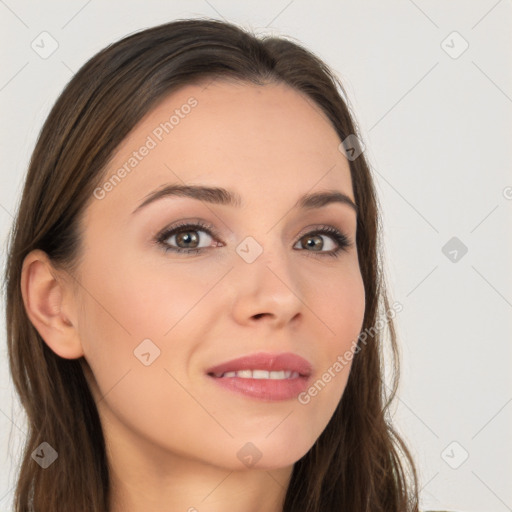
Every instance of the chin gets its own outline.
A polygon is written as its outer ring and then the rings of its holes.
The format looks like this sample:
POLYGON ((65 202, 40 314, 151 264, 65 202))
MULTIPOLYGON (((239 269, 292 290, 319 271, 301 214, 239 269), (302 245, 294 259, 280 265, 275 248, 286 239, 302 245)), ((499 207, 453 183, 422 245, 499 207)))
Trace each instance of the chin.
MULTIPOLYGON (((308 452, 314 443, 305 441, 301 443, 297 438, 289 437, 294 442, 290 443, 284 441, 282 437, 277 436, 272 440, 270 438, 245 442, 237 449, 236 454, 237 459, 248 469, 267 470, 275 470, 292 466, 308 452)), ((240 469, 240 464, 237 464, 237 469, 240 469)))

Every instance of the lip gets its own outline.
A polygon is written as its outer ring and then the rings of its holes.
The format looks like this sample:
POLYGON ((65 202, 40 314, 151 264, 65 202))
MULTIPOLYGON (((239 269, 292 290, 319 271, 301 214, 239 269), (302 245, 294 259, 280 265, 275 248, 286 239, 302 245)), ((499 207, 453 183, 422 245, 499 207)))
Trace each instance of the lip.
POLYGON ((253 369, 259 369, 269 371, 288 371, 297 372, 303 377, 310 377, 312 370, 312 365, 305 359, 293 353, 282 353, 278 354, 264 353, 258 353, 231 360, 210 368, 207 371, 208 374, 214 374, 223 373, 231 371, 237 371, 253 369))
POLYGON ((312 372, 312 365, 305 359, 293 353, 272 354, 268 353, 259 353, 228 361, 210 368, 206 372, 208 377, 224 389, 241 394, 247 397, 265 401, 292 400, 307 389, 312 372), (233 371, 249 370, 250 369, 257 369, 269 371, 290 371, 299 373, 299 377, 284 379, 259 379, 232 377, 217 377, 216 375, 233 371))

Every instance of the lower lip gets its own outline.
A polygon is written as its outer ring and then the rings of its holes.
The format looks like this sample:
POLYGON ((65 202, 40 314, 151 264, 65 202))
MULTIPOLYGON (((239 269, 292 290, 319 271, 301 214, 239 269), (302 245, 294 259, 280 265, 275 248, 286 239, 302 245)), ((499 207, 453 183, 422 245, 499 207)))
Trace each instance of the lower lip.
POLYGON ((208 377, 212 379, 219 385, 225 388, 243 395, 265 401, 280 401, 293 399, 306 390, 308 386, 308 377, 301 377, 289 379, 256 379, 232 377, 213 377, 209 375, 208 377))

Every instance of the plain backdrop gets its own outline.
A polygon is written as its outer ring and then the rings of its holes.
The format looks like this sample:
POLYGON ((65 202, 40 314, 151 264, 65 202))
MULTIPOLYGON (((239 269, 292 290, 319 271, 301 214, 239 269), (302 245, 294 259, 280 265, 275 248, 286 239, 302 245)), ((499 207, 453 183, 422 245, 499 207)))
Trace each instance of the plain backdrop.
MULTIPOLYGON (((223 0, 170 1, 110 1, 86 0, 31 2, 24 0, 1 0, 0 4, 1 62, 0 74, 1 132, 0 228, 2 269, 5 263, 5 243, 38 132, 58 94, 83 63, 106 45, 130 33, 174 19, 207 16, 232 21, 259 34, 283 34, 296 39, 326 61, 343 81, 360 128, 382 207, 387 271, 392 299, 404 305, 396 320, 402 355, 401 386, 394 410, 396 426, 408 443, 420 469, 422 507, 477 512, 504 512, 512 510, 512 380, 511 317, 512 307, 511 258, 512 176, 510 172, 512 129, 511 0, 459 1, 334 1, 288 0, 239 2, 223 0), (49 51, 57 44, 52 55, 41 55, 43 45, 49 51)), ((18 459, 24 436, 24 417, 14 393, 7 364, 4 318, 0 338, 0 511, 10 511, 18 459)))

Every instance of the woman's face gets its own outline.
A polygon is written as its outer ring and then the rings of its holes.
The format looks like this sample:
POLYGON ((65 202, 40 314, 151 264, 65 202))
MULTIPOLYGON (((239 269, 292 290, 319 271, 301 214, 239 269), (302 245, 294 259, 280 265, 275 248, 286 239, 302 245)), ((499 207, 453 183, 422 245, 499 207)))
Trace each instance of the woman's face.
MULTIPOLYGON (((347 202, 337 201, 306 208, 296 204, 303 195, 330 190, 354 199, 348 161, 338 148, 340 141, 327 119, 311 101, 283 84, 259 86, 216 81, 207 86, 189 85, 174 93, 143 119, 119 147, 84 215, 83 260, 79 269, 78 330, 83 352, 91 371, 87 373, 109 443, 134 449, 161 461, 190 459, 230 469, 286 467, 303 457, 326 427, 345 389, 351 364, 343 355, 353 348, 363 322, 365 299, 356 246, 356 212, 347 202), (272 355, 293 353, 311 363, 310 375, 303 367, 300 378, 282 380, 290 374, 238 374, 217 378, 207 372, 224 362, 256 354, 272 355), (227 188, 241 204, 219 203, 217 194, 203 193, 200 200, 186 195, 163 195, 148 202, 154 192, 170 186, 227 188), (348 246, 336 240, 336 231, 347 237, 348 246), (171 233, 174 226, 193 225, 171 233)), ((251 363, 255 370, 283 370, 264 360, 251 363)), ((284 360, 282 365, 297 369, 293 360, 284 360)))

